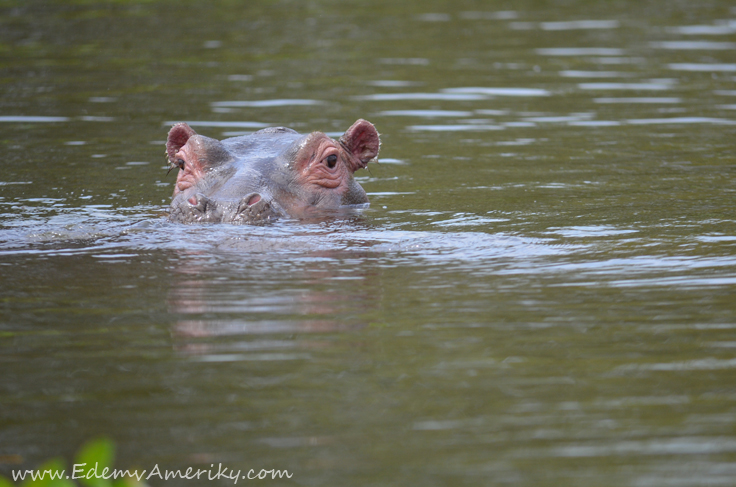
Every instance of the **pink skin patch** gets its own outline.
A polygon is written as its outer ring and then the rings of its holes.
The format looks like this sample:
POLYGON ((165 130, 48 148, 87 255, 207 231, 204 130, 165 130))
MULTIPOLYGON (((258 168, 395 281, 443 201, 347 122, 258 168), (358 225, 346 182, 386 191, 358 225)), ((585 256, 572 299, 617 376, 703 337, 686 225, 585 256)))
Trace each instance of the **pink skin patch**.
POLYGON ((295 169, 298 175, 299 184, 303 186, 312 185, 342 193, 347 189, 347 183, 352 173, 350 164, 345 161, 347 155, 337 142, 320 132, 314 132, 298 153, 295 169), (330 156, 334 162, 330 164, 330 156))
POLYGON ((179 150, 182 147, 186 144, 189 138, 197 133, 185 123, 180 123, 175 125, 170 129, 166 146, 167 154, 169 161, 173 164, 176 160, 176 154, 179 150))
POLYGON ((184 167, 178 173, 174 193, 175 195, 193 186, 204 177, 204 169, 196 156, 196 148, 191 146, 197 142, 196 138, 192 138, 174 155, 175 160, 180 159, 184 161, 184 167))
POLYGON ((251 196, 247 202, 248 207, 249 206, 252 206, 259 202, 261 200, 261 196, 257 194, 251 196))
POLYGON ((350 155, 349 160, 353 172, 366 167, 369 161, 373 159, 377 156, 380 149, 380 142, 379 135, 374 126, 369 122, 360 118, 350 127, 340 139, 340 144, 344 146, 350 155))

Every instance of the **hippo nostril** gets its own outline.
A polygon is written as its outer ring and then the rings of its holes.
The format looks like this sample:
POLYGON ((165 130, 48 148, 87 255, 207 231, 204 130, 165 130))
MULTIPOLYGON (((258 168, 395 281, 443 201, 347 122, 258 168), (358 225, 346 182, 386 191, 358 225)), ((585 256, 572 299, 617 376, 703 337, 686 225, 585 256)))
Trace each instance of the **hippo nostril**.
POLYGON ((197 194, 191 197, 187 200, 190 204, 198 210, 202 212, 214 210, 217 206, 216 202, 201 193, 197 193, 197 194))
POLYGON ((250 215, 254 212, 258 212, 262 210, 265 206, 268 206, 268 204, 263 198, 261 194, 257 193, 251 193, 244 196, 240 201, 237 208, 236 213, 240 215, 250 215))

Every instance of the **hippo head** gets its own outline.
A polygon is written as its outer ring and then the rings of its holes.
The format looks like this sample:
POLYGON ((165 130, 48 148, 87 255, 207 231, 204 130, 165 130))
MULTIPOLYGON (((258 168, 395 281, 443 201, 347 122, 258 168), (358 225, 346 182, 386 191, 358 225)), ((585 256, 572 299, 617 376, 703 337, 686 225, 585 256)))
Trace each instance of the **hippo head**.
POLYGON ((251 135, 231 138, 220 141, 197 134, 189 125, 182 123, 174 125, 169 133, 165 150, 171 167, 179 168, 170 210, 169 220, 181 222, 259 223, 286 216, 301 218, 320 209, 335 209, 351 205, 366 205, 368 201, 365 191, 353 178, 354 172, 365 167, 378 154, 380 143, 376 128, 368 121, 358 120, 337 141, 318 131, 305 136, 285 127, 266 128, 251 135))

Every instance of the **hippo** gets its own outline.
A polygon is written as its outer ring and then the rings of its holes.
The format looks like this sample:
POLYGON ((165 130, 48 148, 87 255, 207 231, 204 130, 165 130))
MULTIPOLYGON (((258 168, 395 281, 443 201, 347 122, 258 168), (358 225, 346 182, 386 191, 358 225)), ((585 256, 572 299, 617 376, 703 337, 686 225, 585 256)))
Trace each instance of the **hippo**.
POLYGON ((320 132, 303 135, 284 127, 270 127, 248 135, 219 140, 199 135, 187 123, 178 123, 170 129, 166 145, 166 153, 171 169, 179 167, 168 220, 181 223, 216 222, 239 224, 260 224, 284 217, 303 218, 325 210, 335 210, 346 207, 365 207, 369 203, 364 189, 353 179, 353 174, 378 156, 380 145, 379 134, 370 122, 359 118, 337 141, 320 132))

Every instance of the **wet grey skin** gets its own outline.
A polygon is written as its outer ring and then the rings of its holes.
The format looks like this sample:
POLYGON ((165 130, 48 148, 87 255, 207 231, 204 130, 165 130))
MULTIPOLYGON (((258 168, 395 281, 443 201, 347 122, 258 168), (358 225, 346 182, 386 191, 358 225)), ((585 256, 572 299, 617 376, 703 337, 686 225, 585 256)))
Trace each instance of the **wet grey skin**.
POLYGON ((379 136, 374 126, 365 120, 357 120, 339 140, 334 140, 319 132, 303 135, 284 127, 267 128, 251 135, 231 138, 221 141, 200 135, 185 123, 175 124, 169 132, 166 152, 170 165, 179 169, 168 220, 182 223, 217 222, 237 224, 254 224, 265 223, 283 217, 299 218, 325 211, 368 204, 366 193, 353 177, 354 172, 367 166, 369 162, 377 157, 380 146, 379 136))

